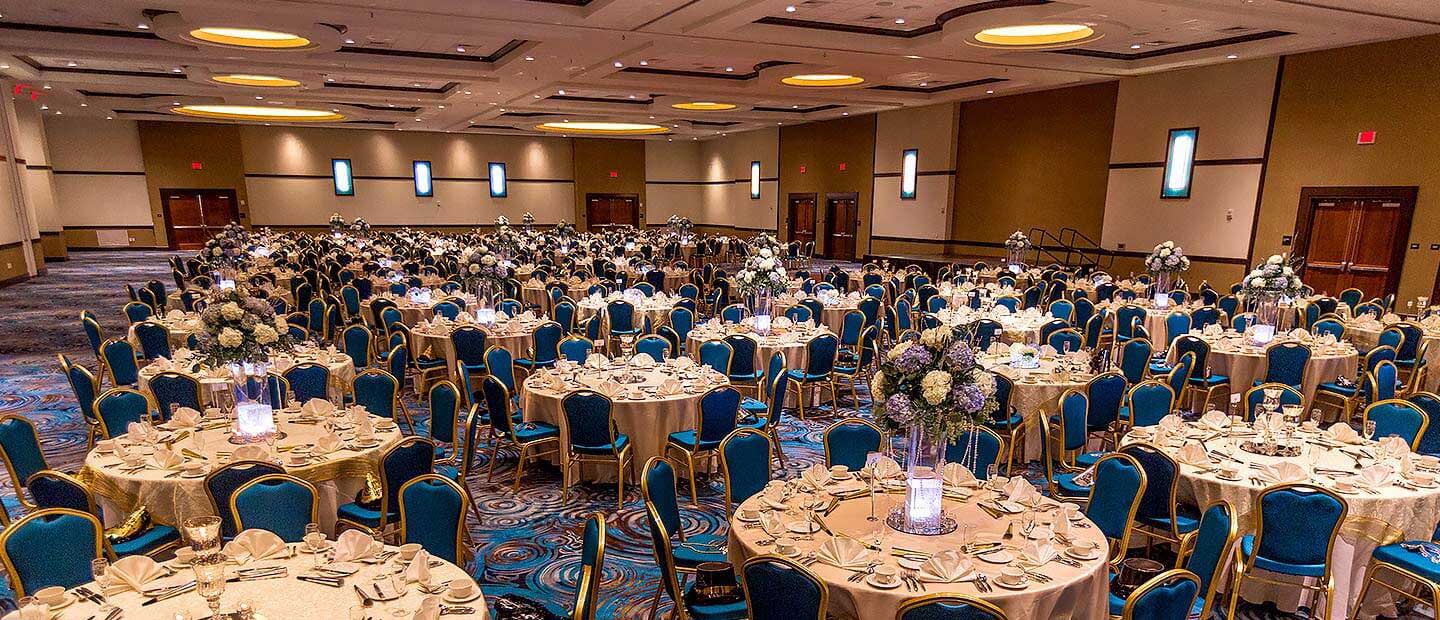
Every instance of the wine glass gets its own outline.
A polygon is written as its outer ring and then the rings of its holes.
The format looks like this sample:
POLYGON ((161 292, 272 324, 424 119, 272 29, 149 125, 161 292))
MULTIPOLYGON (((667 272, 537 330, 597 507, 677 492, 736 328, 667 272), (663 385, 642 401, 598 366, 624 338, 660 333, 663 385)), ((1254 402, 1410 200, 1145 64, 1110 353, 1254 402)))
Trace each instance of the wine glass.
POLYGON ((101 600, 100 603, 99 611, 107 614, 116 608, 110 602, 106 591, 111 582, 110 576, 108 575, 109 563, 106 558, 102 557, 91 560, 91 572, 97 587, 95 589, 101 600))
POLYGON ((197 593, 205 599, 213 617, 218 617, 218 613, 221 606, 221 599, 225 590, 225 570, 226 560, 224 556, 219 554, 215 554, 205 557, 197 557, 191 564, 195 576, 197 593))
POLYGON ((323 542, 323 535, 321 532, 319 523, 312 522, 305 525, 304 534, 302 540, 312 553, 314 565, 319 566, 321 562, 322 551, 321 547, 311 544, 311 541, 323 542), (319 534, 319 537, 312 536, 319 534))
POLYGON ((1317 428, 1323 421, 1323 412, 1318 408, 1312 408, 1310 412, 1310 419, 1316 424, 1317 428))
POLYGON ((1373 439, 1376 432, 1376 422, 1373 420, 1366 420, 1364 423, 1364 436, 1368 439, 1373 439))

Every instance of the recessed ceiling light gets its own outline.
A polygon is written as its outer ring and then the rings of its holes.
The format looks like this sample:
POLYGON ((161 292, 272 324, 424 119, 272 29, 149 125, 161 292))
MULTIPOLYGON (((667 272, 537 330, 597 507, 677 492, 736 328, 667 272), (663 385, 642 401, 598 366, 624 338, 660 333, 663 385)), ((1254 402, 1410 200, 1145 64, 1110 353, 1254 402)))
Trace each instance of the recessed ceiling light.
POLYGON ((906 20, 903 18, 895 18, 894 23, 898 25, 902 25, 906 23, 906 20))
POLYGON ((796 105, 792 105, 792 109, 797 109, 799 108, 798 104, 794 104, 796 105))
POLYGON ((789 5, 785 7, 785 11, 789 13, 797 12, 797 8, 793 5, 789 5))
POLYGON ((414 121, 416 122, 420 122, 423 120, 420 118, 415 118, 414 121))
POLYGON ((350 45, 356 44, 354 43, 356 42, 352 39, 346 38, 348 39, 344 39, 344 43, 350 45))
POLYGON ((114 118, 114 117, 110 115, 106 115, 106 120, 113 120, 114 118))
POLYGON ((466 48, 462 45, 457 45, 456 50, 456 52, 460 53, 464 53, 466 52, 466 48))
POLYGON ((565 95, 566 93, 567 92, 563 89, 559 89, 558 91, 557 89, 557 94, 561 95, 565 95))
POLYGON ((928 82, 920 82, 919 85, 921 87, 926 87, 928 84, 928 82))
POLYGON ((189 37, 201 42, 228 47, 273 49, 296 49, 313 47, 313 43, 308 38, 292 33, 253 28, 212 26, 194 29, 189 32, 189 37))
POLYGON ((317 122, 341 120, 345 117, 341 114, 321 109, 286 107, 266 107, 222 104, 204 105, 188 105, 182 106, 178 105, 171 109, 172 113, 189 116, 228 120, 317 122))
POLYGON ((172 74, 173 73, 183 73, 183 69, 178 67, 176 67, 171 69, 172 74))
POLYGON ((642 60, 638 63, 642 66, 648 66, 648 64, 649 64, 647 60, 642 60))
POLYGON ((636 99, 636 96, 632 94, 630 95, 628 95, 628 99, 636 99))
POLYGON ((534 98, 538 99, 542 96, 538 94, 534 94, 533 97, 534 98))
POLYGON ((463 91, 463 94, 468 96, 472 94, 471 91, 466 90, 468 91, 463 91))
POLYGON ((734 103, 730 103, 703 101, 691 101, 671 104, 671 108, 694 111, 718 111, 731 110, 737 107, 734 103))
POLYGON ((9 69, 10 67, 10 65, 6 64, 0 64, 0 69, 9 69))
POLYGON ((532 56, 527 56, 523 58, 526 61, 533 61, 536 59, 532 56))
POLYGON ((145 23, 140 23, 135 27, 142 30, 146 30, 151 29, 149 25, 145 23))
POLYGON ((642 123, 585 121, 570 123, 559 123, 551 122, 538 124, 534 128, 540 131, 606 135, 642 135, 664 133, 669 129, 659 125, 642 123))
POLYGON ((175 101, 171 103, 173 104, 171 105, 177 106, 181 105, 180 102, 176 101, 175 101))
POLYGON ((617 68, 621 68, 624 66, 622 62, 618 61, 614 61, 616 62, 613 62, 613 66, 617 68))
POLYGON ((918 55, 906 55, 903 57, 910 59, 922 59, 922 57, 918 55))
POLYGON ((335 82, 335 78, 326 78, 326 82, 335 82))
POLYGON ((88 107, 88 103, 85 103, 83 102, 78 105, 81 107, 88 107))
POLYGON ((983 46, 1020 47, 1045 47, 1071 43, 1095 37, 1096 33, 1093 28, 1084 24, 1074 24, 1058 23, 1056 24, 1033 24, 997 27, 984 29, 974 35, 974 41, 983 46))
POLYGON ((842 112, 842 116, 848 116, 849 114, 849 112, 842 112))
POLYGON ((227 74, 211 76, 212 81, 228 85, 269 88, 287 88, 300 86, 301 82, 292 79, 271 75, 247 74, 227 74))
POLYGON ((70 61, 66 63, 68 67, 75 67, 79 64, 73 61, 70 61))
POLYGON ((254 97, 256 100, 262 100, 265 98, 262 96, 258 96, 258 95, 254 97))
POLYGON ((1137 43, 1135 44, 1130 45, 1130 49, 1140 49, 1142 48, 1142 44, 1137 43))
POLYGON ((986 94, 993 94, 994 92, 994 90, 986 90, 986 94))
POLYGON ((54 113, 57 115, 63 115, 63 111, 58 111, 58 110, 54 113))
POLYGON ((733 72, 734 70, 733 66, 728 66, 724 68, 726 72, 733 72))
POLYGON ((781 82, 787 85, 805 87, 839 87, 856 85, 865 82, 864 78, 857 76, 845 74, 801 74, 783 78, 781 82))
POLYGON ((42 89, 47 90, 51 90, 52 86, 48 84, 42 85, 42 89))
POLYGON ((49 106, 45 104, 42 104, 39 109, 42 111, 48 110, 49 106))
POLYGON ((1238 59, 1238 55, 1232 54, 1226 56, 1227 59, 1238 59))

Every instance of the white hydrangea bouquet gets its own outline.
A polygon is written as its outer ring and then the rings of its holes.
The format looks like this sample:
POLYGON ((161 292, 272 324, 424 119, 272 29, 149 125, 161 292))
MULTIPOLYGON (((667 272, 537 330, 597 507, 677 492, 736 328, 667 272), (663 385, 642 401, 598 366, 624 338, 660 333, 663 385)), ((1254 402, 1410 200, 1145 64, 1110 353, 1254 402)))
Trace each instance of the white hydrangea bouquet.
POLYGON ((498 285, 506 278, 506 273, 497 256, 490 252, 490 248, 482 244, 472 249, 466 257, 463 276, 473 284, 484 282, 498 285))
POLYGON ((276 315, 272 306, 264 300, 250 296, 238 289, 228 289, 215 294, 201 317, 204 328, 197 336, 200 351, 209 365, 221 365, 236 362, 259 361, 267 358, 273 350, 288 351, 293 345, 288 334, 288 326, 284 318, 276 315))
POLYGON ((874 399, 874 417, 880 425, 892 432, 922 429, 938 440, 951 441, 973 425, 982 424, 992 416, 998 407, 995 397, 996 385, 994 374, 977 363, 975 353, 969 344, 969 328, 943 326, 924 330, 917 341, 901 341, 879 359, 879 368, 870 385, 874 399))
POLYGON ((1155 273, 1172 273, 1189 270, 1191 260, 1183 254, 1183 249, 1173 242, 1168 240, 1155 246, 1151 253, 1146 257, 1144 263, 1148 271, 1155 273))
POLYGON ((1028 236, 1021 231, 1017 230, 1008 237, 1004 243, 1005 248, 1011 252, 1022 252, 1031 247, 1032 243, 1028 236))
POLYGON ((747 296, 760 292, 776 295, 786 292, 789 284, 789 280, 782 262, 774 247, 762 247, 747 259, 743 267, 735 276, 738 289, 742 295, 747 296))
POLYGON ((497 229, 507 227, 510 225, 510 222, 506 216, 502 215, 496 217, 494 221, 494 225, 497 229))
POLYGON ((1272 255, 1265 262, 1258 266, 1244 278, 1241 293, 1248 296, 1255 295, 1276 295, 1294 298, 1301 296, 1303 284, 1291 261, 1285 255, 1272 255))

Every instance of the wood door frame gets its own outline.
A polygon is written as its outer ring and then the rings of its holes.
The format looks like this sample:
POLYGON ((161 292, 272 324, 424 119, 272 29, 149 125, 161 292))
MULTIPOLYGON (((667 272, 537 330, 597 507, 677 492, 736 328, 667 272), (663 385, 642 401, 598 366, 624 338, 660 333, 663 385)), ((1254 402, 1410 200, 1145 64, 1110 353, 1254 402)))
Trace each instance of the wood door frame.
MULTIPOLYGON (((783 229, 787 238, 783 241, 793 242, 793 224, 790 220, 790 210, 794 201, 808 198, 814 205, 812 216, 812 242, 818 246, 819 237, 818 230, 818 224, 820 216, 820 205, 817 193, 813 192, 800 192, 786 194, 785 208, 783 212, 786 225, 783 229)), ((777 230, 782 228, 777 214, 777 230)))
MULTIPOLYGON (((856 219, 853 230, 854 248, 854 255, 849 260, 853 261, 861 259, 859 243, 858 219, 860 215, 859 192, 826 192, 823 211, 826 226, 823 237, 825 239, 824 258, 832 258, 829 243, 831 222, 829 205, 832 200, 850 200, 854 202, 856 219)), ((817 220, 820 218, 820 204, 817 204, 817 220)), ((817 238, 821 236, 817 222, 817 238)))
MULTIPOLYGON (((1301 188, 1291 255, 1305 257, 1309 247, 1311 227, 1316 201, 1327 199, 1393 200, 1399 202, 1403 227, 1396 236, 1390 259, 1391 267, 1386 279, 1385 294, 1397 292, 1401 273, 1403 269, 1405 254, 1410 243, 1409 236, 1419 191, 1419 186, 1307 186, 1301 188)), ((1437 273, 1437 286, 1440 286, 1440 273, 1437 273)))
POLYGON ((591 225, 588 210, 588 206, 592 197, 613 199, 617 198, 622 199, 633 199, 635 203, 634 217, 630 225, 637 230, 640 228, 641 211, 641 203, 638 193, 625 193, 596 192, 585 194, 584 204, 586 211, 586 229, 589 230, 591 225))
MULTIPOLYGON (((236 189, 232 188, 159 188, 162 208, 161 216, 164 221, 164 225, 168 250, 178 250, 175 238, 173 225, 170 217, 168 192, 185 193, 216 193, 227 194, 235 210, 236 216, 235 220, 237 224, 242 217, 236 189)), ((202 215, 202 227, 204 221, 202 215)))

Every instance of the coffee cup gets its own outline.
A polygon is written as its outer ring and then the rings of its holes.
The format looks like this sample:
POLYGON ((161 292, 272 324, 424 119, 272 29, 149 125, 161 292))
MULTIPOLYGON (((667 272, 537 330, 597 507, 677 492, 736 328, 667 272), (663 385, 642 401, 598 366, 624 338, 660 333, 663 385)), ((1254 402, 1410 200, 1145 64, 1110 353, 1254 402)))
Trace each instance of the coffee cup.
POLYGON ((1233 464, 1228 464, 1220 467, 1220 472, 1224 477, 1231 478, 1235 478, 1239 477, 1239 467, 1233 464))
POLYGON ((470 597, 473 591, 473 583, 468 579, 455 579, 450 582, 447 592, 448 596, 453 599, 464 599, 470 597))
POLYGON ((125 456, 123 460, 124 464, 128 467, 139 467, 144 463, 145 457, 143 454, 135 453, 130 453, 125 456))
POLYGON ((308 455, 290 454, 287 460, 288 464, 294 466, 298 466, 305 465, 308 461, 308 455))
POLYGON ((776 540, 775 547, 777 552, 783 555, 793 555, 797 550, 796 544, 794 540, 789 538, 781 538, 776 540))
POLYGON ((321 549, 325 546, 326 538, 325 534, 318 532, 312 532, 304 536, 304 541, 310 550, 317 550, 321 549))
POLYGON ((1415 472, 1409 477, 1412 482, 1422 486, 1429 486, 1434 485, 1436 481, 1436 477, 1430 474, 1418 472, 1415 472))
POLYGON ((420 544, 416 543, 410 543, 399 546, 399 556, 402 560, 407 561, 412 560, 422 548, 420 544))
POLYGON ((1007 566, 1002 569, 998 579, 1003 583, 1010 585, 1018 585, 1024 582, 1026 575, 1022 569, 1015 567, 1007 566))
POLYGON ((1440 466, 1440 458, 1432 455, 1420 455, 1414 458, 1418 464, 1428 467, 1435 467, 1440 466))
POLYGON ((183 466, 183 472, 188 475, 197 475, 205 471, 206 467, 205 463, 201 462, 191 462, 193 463, 188 463, 183 466))
POLYGON ((745 519, 755 519, 759 517, 760 511, 754 507, 740 507, 740 516, 745 519))
POLYGON ((96 451, 100 453, 109 453, 114 451, 115 444, 113 440, 101 440, 96 442, 95 447, 96 451))
POLYGON ((849 472, 848 467, 844 465, 837 465, 830 467, 831 478, 843 478, 848 476, 849 472))
POLYGON ((33 595, 38 602, 51 606, 55 606, 64 602, 66 594, 64 588, 60 586, 50 586, 35 591, 33 595))
POLYGON ((898 578, 898 572, 896 568, 892 566, 882 564, 875 567, 874 572, 875 579, 879 583, 887 585, 894 583, 898 578))
POLYGON ((1061 505, 1062 514, 1069 520, 1075 520, 1083 516, 1079 505, 1072 502, 1066 502, 1061 505))
POLYGON ((1302 428, 1307 431, 1313 431, 1317 430, 1319 426, 1318 422, 1312 420, 1308 420, 1302 423, 1302 428))
POLYGON ((1073 554, 1083 557, 1091 556, 1098 549, 1098 542, 1086 539, 1081 539, 1073 541, 1070 548, 1073 554))

